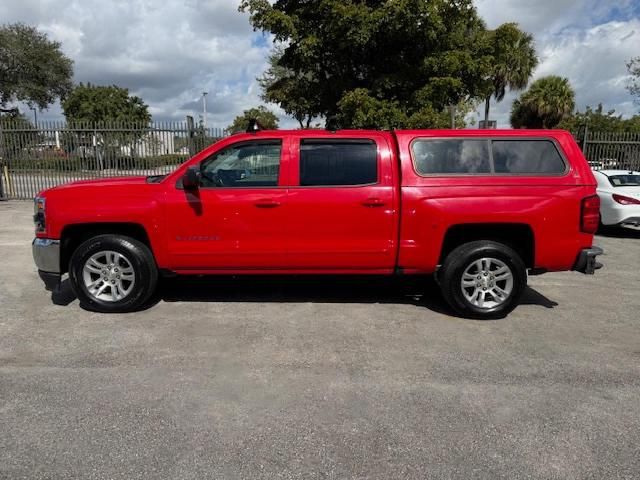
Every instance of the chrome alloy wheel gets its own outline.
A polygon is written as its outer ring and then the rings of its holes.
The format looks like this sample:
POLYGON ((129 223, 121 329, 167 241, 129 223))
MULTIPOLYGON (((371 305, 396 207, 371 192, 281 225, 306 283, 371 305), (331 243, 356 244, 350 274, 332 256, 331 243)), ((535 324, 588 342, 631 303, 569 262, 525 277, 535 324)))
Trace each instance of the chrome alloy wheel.
POLYGON ((96 299, 107 302, 117 302, 127 297, 133 289, 135 284, 135 273, 131 262, 123 255, 117 252, 111 251, 101 251, 91 256, 85 263, 83 269, 83 280, 89 294, 96 299))
POLYGON ((509 267, 502 261, 494 258, 482 258, 472 262, 465 270, 462 276, 461 283, 462 292, 467 301, 474 306, 481 309, 491 309, 497 307, 505 302, 509 298, 513 291, 514 281, 513 273, 509 267))

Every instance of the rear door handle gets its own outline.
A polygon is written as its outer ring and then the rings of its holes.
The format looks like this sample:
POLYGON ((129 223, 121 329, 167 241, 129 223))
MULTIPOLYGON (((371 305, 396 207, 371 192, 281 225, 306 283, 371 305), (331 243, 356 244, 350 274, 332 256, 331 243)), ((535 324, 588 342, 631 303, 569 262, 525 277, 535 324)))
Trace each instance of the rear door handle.
POLYGON ((385 204, 381 199, 377 198, 370 198, 362 202, 362 205, 370 208, 383 207, 386 205, 385 204))
POLYGON ((280 202, 270 199, 262 199, 264 200, 259 200, 254 204, 256 208, 268 209, 280 207, 280 202))

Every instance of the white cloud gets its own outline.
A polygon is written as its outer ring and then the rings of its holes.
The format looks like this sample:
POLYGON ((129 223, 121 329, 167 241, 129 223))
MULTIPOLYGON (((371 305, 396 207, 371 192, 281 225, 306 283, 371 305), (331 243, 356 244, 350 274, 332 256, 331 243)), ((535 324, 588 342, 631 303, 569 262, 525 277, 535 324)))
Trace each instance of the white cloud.
MULTIPOLYGON (((259 89, 255 79, 265 68, 270 45, 259 33, 253 32, 246 15, 237 11, 238 0, 23 0, 0 2, 0 17, 4 23, 21 21, 38 27, 63 44, 62 48, 75 62, 75 80, 100 84, 117 84, 128 88, 148 102, 155 119, 178 119, 201 112, 201 91, 208 90, 209 125, 224 127, 244 109, 260 104, 259 89)), ((637 111, 624 87, 626 76, 625 60, 639 54, 640 36, 638 0, 601 1, 595 0, 476 0, 477 9, 491 29, 507 21, 515 21, 534 35, 541 61, 534 78, 550 74, 567 76, 576 90, 578 107, 600 103, 628 116, 637 111)), ((508 126, 508 115, 514 95, 510 94, 498 105, 492 104, 492 116, 503 126, 508 126)), ((59 106, 54 106, 44 116, 60 116, 59 106)), ((282 116, 284 126, 295 126, 295 122, 282 116)))
MULTIPOLYGON (((150 0, 129 1, 77 0, 27 0, 0 5, 0 18, 7 22, 20 21, 34 25, 62 44, 63 51, 75 61, 75 81, 99 84, 115 84, 128 88, 147 102, 155 118, 166 119, 180 119, 189 114, 201 113, 201 91, 209 91, 209 125, 223 127, 244 110, 261 103, 255 78, 264 71, 270 44, 251 28, 247 16, 238 12, 236 2, 228 0, 168 0, 161 2, 150 0)), ((59 106, 55 106, 47 113, 51 116, 59 116, 59 106)))
MULTIPOLYGON (((631 57, 639 54, 637 47, 640 43, 640 21, 638 17, 638 3, 633 0, 618 0, 614 2, 595 0, 538 0, 534 2, 527 0, 478 0, 476 4, 481 15, 487 22, 489 28, 494 28, 505 22, 516 21, 525 30, 533 34, 540 59, 540 63, 534 74, 533 79, 548 75, 560 75, 568 78, 576 93, 577 108, 583 110, 589 105, 594 106, 601 102, 606 109, 615 109, 618 113, 629 116, 639 112, 625 88, 627 73, 625 64, 631 57)), ((519 93, 509 93, 499 105, 492 102, 492 118, 498 121, 499 126, 508 127, 511 104, 519 93)), ((483 112, 477 112, 478 118, 483 118, 483 112)))

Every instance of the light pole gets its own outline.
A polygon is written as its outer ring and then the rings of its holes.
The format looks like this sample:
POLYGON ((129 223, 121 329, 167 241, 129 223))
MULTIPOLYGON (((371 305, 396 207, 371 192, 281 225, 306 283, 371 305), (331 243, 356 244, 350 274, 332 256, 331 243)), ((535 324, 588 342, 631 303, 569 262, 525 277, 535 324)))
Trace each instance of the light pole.
POLYGON ((207 118, 206 101, 206 97, 208 94, 209 93, 205 91, 202 93, 203 105, 203 125, 206 132, 207 126, 207 118))
POLYGON ((33 107, 30 107, 34 114, 34 124, 37 129, 38 124, 37 126, 37 109, 33 107))

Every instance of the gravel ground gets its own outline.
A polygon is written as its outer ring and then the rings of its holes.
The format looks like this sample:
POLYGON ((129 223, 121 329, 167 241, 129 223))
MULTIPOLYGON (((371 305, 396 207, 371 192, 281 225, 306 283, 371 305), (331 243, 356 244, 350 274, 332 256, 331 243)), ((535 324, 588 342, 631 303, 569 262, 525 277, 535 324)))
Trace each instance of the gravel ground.
POLYGON ((592 277, 574 273, 549 274, 532 278, 523 304, 505 320, 473 321, 453 317, 432 285, 410 280, 347 278, 182 279, 164 282, 158 303, 142 313, 108 316, 83 311, 66 286, 55 298, 44 290, 31 259, 31 204, 27 202, 0 202, 0 479, 202 479, 297 478, 311 479, 538 478, 543 479, 640 478, 640 233, 609 232, 595 242, 606 249, 605 268, 592 277))

